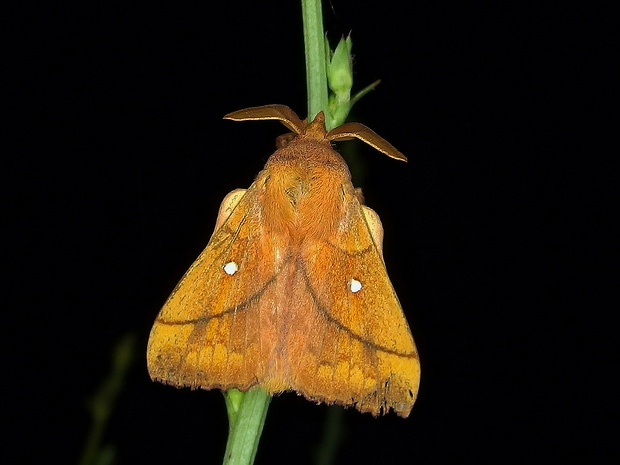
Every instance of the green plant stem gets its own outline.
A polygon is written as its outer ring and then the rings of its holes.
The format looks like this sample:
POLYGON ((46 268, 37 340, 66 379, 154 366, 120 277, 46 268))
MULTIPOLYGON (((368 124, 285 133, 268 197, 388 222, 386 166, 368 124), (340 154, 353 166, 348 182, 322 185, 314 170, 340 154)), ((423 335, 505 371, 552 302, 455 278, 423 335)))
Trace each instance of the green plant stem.
POLYGON ((227 465, 248 465, 253 463, 266 417, 271 397, 259 387, 244 393, 234 390, 230 390, 225 393, 229 419, 229 435, 223 463, 227 465))
MULTIPOLYGON (((245 393, 233 389, 224 393, 229 419, 229 434, 223 464, 228 465, 251 465, 254 461, 271 397, 259 387, 245 393)), ((321 0, 302 0, 302 11, 305 51, 308 104, 308 117, 310 121, 321 111, 326 111, 328 106, 328 89, 326 71, 326 55, 322 16, 321 0)))
POLYGON ((302 0, 302 11, 304 38, 306 69, 307 95, 308 107, 308 120, 310 121, 321 111, 326 111, 328 107, 328 88, 326 70, 326 58, 325 41, 323 25, 321 0, 302 0))

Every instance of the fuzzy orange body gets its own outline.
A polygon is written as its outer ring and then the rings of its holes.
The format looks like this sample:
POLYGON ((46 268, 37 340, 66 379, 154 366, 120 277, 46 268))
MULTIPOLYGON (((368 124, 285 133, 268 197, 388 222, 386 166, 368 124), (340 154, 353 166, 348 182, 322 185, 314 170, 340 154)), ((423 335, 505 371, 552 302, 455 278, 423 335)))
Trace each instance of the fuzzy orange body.
MULTIPOLYGON (((407 323, 386 272, 381 253, 382 229, 376 213, 361 204, 350 178, 349 170, 340 155, 331 146, 330 140, 360 136, 346 124, 327 134, 321 115, 306 127, 287 107, 269 106, 249 109, 227 115, 232 119, 279 119, 298 134, 284 147, 275 152, 247 191, 235 190, 223 201, 214 233, 210 242, 173 291, 154 323, 148 346, 148 369, 154 379, 177 386, 247 390, 257 385, 271 393, 294 390, 315 401, 348 405, 376 415, 392 409, 402 416, 408 415, 416 398, 420 375, 418 355, 407 323)), ((370 131, 361 138, 375 146, 387 143, 370 131)))

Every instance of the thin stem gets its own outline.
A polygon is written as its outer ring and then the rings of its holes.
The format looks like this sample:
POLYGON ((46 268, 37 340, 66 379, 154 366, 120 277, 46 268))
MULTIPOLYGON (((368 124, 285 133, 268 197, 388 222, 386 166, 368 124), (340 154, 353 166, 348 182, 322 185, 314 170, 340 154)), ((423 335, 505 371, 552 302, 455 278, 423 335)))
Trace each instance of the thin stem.
POLYGON ((304 38, 306 69, 306 74, 308 105, 308 120, 310 121, 321 111, 326 111, 328 106, 328 88, 326 70, 326 58, 325 41, 323 25, 321 0, 302 0, 302 11, 304 38))
POLYGON ((225 392, 229 418, 229 435, 223 463, 225 465, 252 465, 257 452, 258 445, 266 417, 271 397, 259 387, 245 393, 234 390, 225 392))

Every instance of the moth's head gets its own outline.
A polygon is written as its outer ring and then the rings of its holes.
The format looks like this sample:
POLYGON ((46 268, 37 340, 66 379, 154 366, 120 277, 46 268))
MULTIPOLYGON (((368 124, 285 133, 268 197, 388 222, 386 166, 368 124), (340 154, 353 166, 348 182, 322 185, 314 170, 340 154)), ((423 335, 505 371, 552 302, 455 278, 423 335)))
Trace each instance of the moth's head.
POLYGON ((318 140, 325 140, 327 132, 325 126, 325 117, 323 111, 322 111, 317 114, 312 122, 306 124, 302 136, 306 138, 310 138, 318 140))

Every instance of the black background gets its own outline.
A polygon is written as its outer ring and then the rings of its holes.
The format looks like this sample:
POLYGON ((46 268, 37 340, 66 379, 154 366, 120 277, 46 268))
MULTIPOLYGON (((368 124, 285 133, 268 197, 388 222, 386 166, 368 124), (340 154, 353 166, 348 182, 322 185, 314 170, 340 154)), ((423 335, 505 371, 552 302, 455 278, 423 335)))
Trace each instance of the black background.
MULTIPOLYGON (((608 70, 604 44, 611 39, 611 14, 603 7, 567 5, 541 8, 493 2, 441 2, 419 3, 335 0, 323 6, 327 32, 334 41, 342 34, 353 33, 357 90, 380 77, 383 83, 357 105, 351 119, 364 122, 410 157, 407 166, 359 145, 365 201, 383 217, 387 266, 420 350, 423 374, 419 398, 408 420, 391 415, 378 419, 347 410, 345 432, 337 463, 614 463, 605 443, 618 435, 615 398, 605 398, 618 331, 610 318, 618 304, 605 295, 614 281, 605 268, 614 261, 606 247, 612 239, 611 170, 606 164, 606 140, 617 128, 617 107, 611 106, 607 85, 618 83, 608 70)), ((275 122, 237 123, 221 120, 225 113, 253 105, 285 103, 305 117, 305 78, 299 2, 165 2, 153 1, 28 5, 10 13, 4 35, 9 46, 3 140, 8 141, 3 170, 4 289, 3 383, 12 391, 4 400, 11 431, 8 452, 13 459, 75 463, 90 425, 86 402, 107 374, 113 344, 130 330, 139 338, 136 359, 105 436, 116 447, 120 464, 220 463, 228 427, 221 393, 181 391, 150 382, 143 357, 151 323, 172 288, 209 239, 220 200, 233 188, 249 186, 273 149, 274 138, 285 130, 275 122)), ((309 463, 321 436, 327 409, 287 393, 273 400, 256 463, 309 463)))

